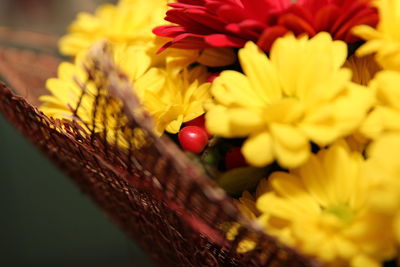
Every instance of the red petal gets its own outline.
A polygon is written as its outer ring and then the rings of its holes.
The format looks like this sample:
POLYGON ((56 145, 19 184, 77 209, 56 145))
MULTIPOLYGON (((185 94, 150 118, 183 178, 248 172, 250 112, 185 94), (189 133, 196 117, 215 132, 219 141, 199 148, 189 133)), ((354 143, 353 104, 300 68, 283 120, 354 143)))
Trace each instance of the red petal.
POLYGON ((316 15, 316 17, 314 23, 314 27, 317 32, 324 31, 330 32, 332 26, 340 15, 340 11, 338 7, 330 5, 327 6, 322 8, 316 15))
POLYGON ((204 39, 206 43, 213 47, 243 47, 246 42, 246 40, 237 38, 236 37, 228 36, 224 34, 211 34, 213 35, 206 36, 204 39))
POLYGON ((179 3, 181 3, 193 5, 197 5, 201 6, 204 5, 207 0, 178 0, 179 3))
POLYGON ((372 14, 365 16, 366 15, 361 15, 349 21, 344 25, 342 27, 337 33, 334 37, 337 39, 343 40, 347 42, 354 42, 359 40, 361 39, 357 37, 352 34, 351 30, 354 26, 363 24, 372 26, 373 28, 378 23, 379 19, 377 14, 372 14))
POLYGON ((281 12, 286 9, 291 5, 291 0, 248 0, 246 1, 242 1, 243 5, 243 9, 248 13, 249 18, 251 18, 260 21, 266 21, 268 16, 271 14, 281 12))
POLYGON ((191 23, 193 23, 197 24, 202 27, 206 27, 209 29, 216 31, 224 31, 225 23, 221 22, 216 16, 200 10, 196 9, 191 9, 186 11, 187 16, 189 16, 192 21, 191 23))
POLYGON ((216 13, 221 20, 227 24, 232 23, 236 23, 246 19, 243 9, 236 6, 223 5, 216 9, 213 8, 212 10, 216 10, 216 13))
POLYGON ((186 32, 190 32, 198 34, 206 34, 210 32, 210 28, 204 26, 204 25, 197 23, 192 19, 190 14, 188 14, 187 10, 184 11, 180 10, 172 9, 167 12, 167 17, 164 19, 170 22, 175 23, 186 28, 186 32))
POLYGON ((229 24, 226 26, 226 30, 234 34, 235 35, 239 35, 241 38, 251 40, 257 40, 267 25, 263 25, 256 21, 248 20, 246 20, 240 23, 229 24))
POLYGON ((298 2, 297 0, 297 5, 301 6, 302 7, 310 12, 310 14, 314 14, 324 7, 331 4, 332 0, 299 0, 298 2))
POLYGON ((257 44, 263 51, 269 52, 273 43, 274 43, 276 39, 283 36, 290 31, 286 28, 282 26, 279 25, 266 29, 261 36, 258 41, 257 44))
POLYGON ((280 17, 278 23, 291 31, 296 35, 301 35, 299 34, 305 33, 309 36, 313 36, 317 33, 316 32, 312 25, 300 17, 297 16, 293 14, 284 14, 286 15, 280 17))
POLYGON ((282 16, 283 16, 287 14, 292 14, 303 19, 303 20, 309 22, 307 23, 312 23, 314 20, 315 13, 310 9, 307 9, 306 7, 296 4, 294 4, 291 6, 281 14, 279 15, 282 16))
POLYGON ((331 30, 332 35, 335 35, 336 32, 339 31, 343 24, 345 24, 350 20, 356 16, 357 16, 357 12, 358 13, 364 9, 370 9, 367 6, 356 0, 351 0, 351 3, 347 0, 346 0, 344 4, 344 6, 340 6, 341 14, 341 16, 336 20, 334 25, 332 26, 331 30))
POLYGON ((172 47, 170 48, 191 49, 203 49, 209 47, 205 42, 203 36, 188 33, 184 33, 175 38, 171 41, 163 45, 157 52, 157 53, 161 53, 162 52, 166 49, 172 47))
POLYGON ((161 26, 154 28, 152 32, 157 35, 159 36, 166 37, 170 37, 172 38, 177 37, 177 36, 186 32, 184 27, 171 25, 164 25, 166 26, 161 26))

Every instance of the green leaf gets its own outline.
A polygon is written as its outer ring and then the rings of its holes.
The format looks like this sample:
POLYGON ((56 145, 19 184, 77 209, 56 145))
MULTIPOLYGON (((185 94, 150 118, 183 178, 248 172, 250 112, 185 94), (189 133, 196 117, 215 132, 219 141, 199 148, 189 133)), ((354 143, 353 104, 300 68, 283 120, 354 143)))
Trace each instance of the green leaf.
POLYGON ((270 168, 241 167, 243 168, 238 168, 228 171, 224 173, 216 180, 217 184, 221 187, 230 195, 236 197, 240 196, 244 190, 250 190, 254 189, 262 178, 266 178, 270 168))

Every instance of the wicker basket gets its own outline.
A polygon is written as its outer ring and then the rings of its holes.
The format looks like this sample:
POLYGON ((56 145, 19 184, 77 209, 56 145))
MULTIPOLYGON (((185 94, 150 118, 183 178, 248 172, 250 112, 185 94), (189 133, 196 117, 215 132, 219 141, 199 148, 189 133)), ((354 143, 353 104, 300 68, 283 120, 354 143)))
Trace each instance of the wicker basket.
MULTIPOLYGON (((124 107, 120 112, 128 121, 120 126, 129 129, 139 128, 146 132, 147 145, 137 150, 132 144, 127 150, 111 144, 94 131, 85 131, 76 121, 62 121, 49 118, 37 109, 39 95, 43 94, 44 81, 48 77, 54 76, 58 62, 49 49, 34 52, 3 45, 0 50, 0 73, 4 79, 15 91, 13 92, 4 84, 0 83, 0 110, 6 118, 55 164, 65 171, 78 186, 97 203, 101 209, 148 253, 156 264, 163 266, 320 266, 317 262, 300 255, 293 250, 282 245, 267 235, 241 215, 229 197, 208 178, 167 138, 157 138, 149 131, 151 124, 145 114, 136 112, 138 103, 126 79, 104 55, 93 62, 95 70, 103 73, 107 79, 118 79, 117 86, 108 86, 109 97, 120 99, 124 107), (236 222, 242 225, 236 238, 232 241, 226 239, 220 225, 227 222, 236 222), (242 239, 251 238, 257 242, 256 249, 244 254, 237 253, 237 247, 242 239)), ((12 40, 14 47, 16 40, 4 35, 16 36, 16 32, 2 31, 2 40, 12 40)), ((42 41, 47 38, 34 35, 42 41)), ((40 47, 48 47, 42 43, 40 47)), ((48 44, 54 41, 50 38, 48 44)))

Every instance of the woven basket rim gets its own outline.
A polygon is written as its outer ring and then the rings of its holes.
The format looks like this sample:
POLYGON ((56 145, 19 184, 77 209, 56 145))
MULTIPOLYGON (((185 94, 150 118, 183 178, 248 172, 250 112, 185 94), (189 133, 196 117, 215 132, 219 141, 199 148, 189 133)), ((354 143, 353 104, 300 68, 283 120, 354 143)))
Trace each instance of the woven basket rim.
MULTIPOLYGON (((232 199, 208 177, 194 164, 187 157, 172 140, 165 136, 158 138, 152 134, 151 125, 148 116, 133 111, 137 109, 139 101, 134 94, 126 76, 119 71, 110 61, 106 60, 100 56, 100 58, 94 58, 110 79, 119 79, 118 84, 123 84, 123 86, 118 88, 114 87, 110 89, 110 95, 122 101, 123 106, 127 108, 124 112, 128 119, 128 123, 137 123, 149 133, 154 141, 155 145, 174 166, 182 175, 183 182, 198 186, 204 196, 211 202, 222 207, 223 212, 235 221, 238 222, 248 230, 256 234, 262 240, 267 240, 276 244, 282 249, 286 250, 289 254, 293 254, 298 259, 303 262, 304 266, 321 266, 321 264, 314 260, 299 254, 293 249, 280 244, 275 238, 268 235, 255 223, 252 222, 240 213, 232 199)), ((0 86, 0 96, 14 101, 24 109, 30 111, 46 125, 70 140, 72 145, 78 145, 95 152, 97 149, 101 150, 104 145, 101 140, 94 138, 87 138, 91 135, 75 121, 62 120, 49 117, 39 110, 37 106, 30 104, 24 97, 19 96, 3 83, 1 81, 0 86)), ((123 180, 134 187, 143 186, 139 183, 135 183, 126 175, 123 180)), ((181 210, 175 206, 176 212, 184 214, 186 210, 181 210)), ((168 205, 173 205, 173 201, 164 198, 168 205)), ((191 216, 187 216, 186 220, 191 223, 191 216)), ((2 107, 0 101, 0 111, 4 111, 2 107)), ((49 54, 48 50, 40 53, 49 54)), ((202 234, 208 235, 207 229, 202 234)), ((194 221, 194 228, 198 222, 194 221)), ((103 163, 110 165, 109 161, 103 163)), ((102 52, 97 55, 104 55, 102 52)), ((109 166, 112 170, 115 167, 109 166)), ((97 159, 102 160, 101 156, 97 159)))

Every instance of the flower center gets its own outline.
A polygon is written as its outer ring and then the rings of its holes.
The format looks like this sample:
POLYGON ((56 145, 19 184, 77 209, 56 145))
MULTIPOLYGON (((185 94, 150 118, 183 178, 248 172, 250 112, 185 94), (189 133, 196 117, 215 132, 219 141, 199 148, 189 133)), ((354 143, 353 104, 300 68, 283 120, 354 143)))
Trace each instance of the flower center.
POLYGON ((347 224, 351 223, 354 218, 355 215, 354 212, 348 205, 344 204, 336 204, 338 205, 334 205, 327 207, 328 208, 324 209, 324 212, 334 215, 341 221, 345 224, 347 224))

